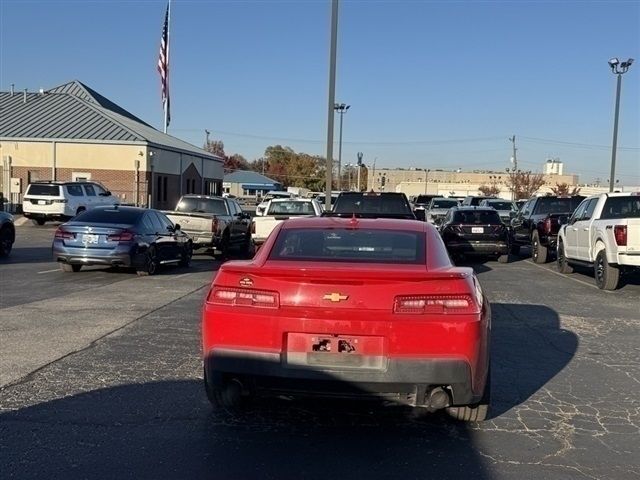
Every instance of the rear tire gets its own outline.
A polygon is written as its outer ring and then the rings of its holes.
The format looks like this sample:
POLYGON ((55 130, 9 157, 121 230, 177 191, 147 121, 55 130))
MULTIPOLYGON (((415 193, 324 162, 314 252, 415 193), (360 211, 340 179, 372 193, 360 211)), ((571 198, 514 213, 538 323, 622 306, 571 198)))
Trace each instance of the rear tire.
POLYGON ((155 248, 151 247, 147 250, 144 261, 142 266, 136 270, 137 276, 149 276, 154 275, 157 273, 159 266, 156 252, 155 248))
POLYGON ((573 267, 569 264, 565 255, 563 242, 559 240, 557 251, 557 256, 556 260, 557 266, 559 272, 565 274, 569 274, 573 273, 573 267))
POLYGON ((601 249, 597 254, 594 266, 594 274, 597 287, 604 290, 613 290, 617 289, 620 283, 620 269, 609 264, 607 259, 605 250, 601 249))
POLYGON ((14 239, 14 234, 12 230, 11 231, 11 226, 6 226, 0 230, 0 258, 8 256, 11 252, 14 239))
POLYGON ((76 216, 77 216, 86 210, 86 208, 84 207, 79 207, 76 211, 75 217, 76 216))
POLYGON ((540 243, 539 235, 537 231, 533 231, 531 242, 532 246, 532 257, 535 263, 542 264, 547 263, 548 259, 548 248, 540 243))
POLYGON ((230 236, 228 230, 223 233, 223 237, 219 247, 220 252, 218 258, 220 261, 224 261, 228 259, 229 255, 230 243, 230 236))
POLYGON ((78 273, 81 269, 82 265, 76 264, 69 264, 61 263, 60 266, 62 271, 65 272, 73 272, 78 273))
POLYGON ((35 225, 42 226, 45 224, 45 219, 39 218, 35 218, 37 219, 32 219, 32 223, 35 225))
POLYGON ((237 381, 224 381, 219 384, 216 384, 210 380, 205 367, 204 372, 204 384, 207 397, 209 401, 214 409, 223 409, 231 411, 238 410, 242 402, 242 387, 237 381))
POLYGON ((193 253, 193 247, 190 241, 186 247, 185 245, 185 249, 182 255, 179 265, 182 267, 188 267, 190 266, 193 253))
POLYGON ((447 407, 446 410, 449 415, 457 420, 471 422, 480 422, 485 421, 489 416, 491 395, 491 370, 489 366, 483 396, 479 403, 474 405, 447 407))

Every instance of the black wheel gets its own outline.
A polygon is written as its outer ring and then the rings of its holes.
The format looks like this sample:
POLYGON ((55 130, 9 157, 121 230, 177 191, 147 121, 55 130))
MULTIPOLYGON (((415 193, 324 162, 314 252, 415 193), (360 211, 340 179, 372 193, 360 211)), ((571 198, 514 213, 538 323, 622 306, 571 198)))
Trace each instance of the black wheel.
POLYGON ((10 225, 6 226, 0 230, 0 257, 6 257, 10 254, 14 240, 14 233, 10 225))
POLYGON ((533 231, 531 242, 532 248, 532 257, 535 263, 542 264, 547 263, 548 257, 548 248, 540 243, 539 235, 537 231, 533 231))
POLYGON ((35 225, 42 226, 45 224, 45 219, 39 218, 35 218, 37 219, 32 219, 32 223, 35 225))
POLYGON ((193 247, 191 242, 189 242, 185 247, 180 260, 179 265, 182 267, 188 267, 190 266, 193 253, 193 247))
POLYGON ((251 233, 247 233, 243 242, 241 246, 241 250, 240 252, 243 258, 252 258, 255 253, 255 246, 252 241, 251 233))
POLYGON ((510 252, 514 255, 519 255, 520 253, 520 245, 514 245, 512 244, 510 248, 510 252))
POLYGON ((212 406, 217 409, 236 410, 241 406, 242 398, 242 388, 238 381, 225 381, 221 379, 217 382, 215 382, 210 379, 206 368, 204 370, 204 384, 207 397, 212 406))
POLYGON ((75 264, 69 264, 61 263, 60 266, 62 271, 65 272, 79 272, 82 266, 83 265, 75 264))
POLYGON ((491 369, 489 366, 489 369, 482 398, 478 404, 472 405, 448 407, 446 409, 447 413, 452 417, 458 420, 472 422, 478 422, 485 421, 489 416, 491 393, 491 369))
POLYGON ((144 258, 143 265, 137 269, 136 273, 140 276, 147 276, 154 275, 157 273, 159 266, 156 251, 154 247, 150 247, 147 251, 144 258))
POLYGON ((76 216, 85 211, 87 209, 84 207, 79 207, 76 212, 76 216))
POLYGON ((559 272, 564 274, 568 274, 573 273, 573 267, 569 264, 565 255, 563 241, 558 242, 556 263, 559 272))
POLYGON ((230 236, 228 230, 224 232, 222 240, 219 246, 219 250, 220 252, 218 256, 218 258, 222 261, 226 260, 229 256, 230 242, 230 236))
POLYGON ((604 290, 613 290, 617 289, 620 283, 620 269, 609 264, 607 259, 605 250, 601 249, 597 254, 594 266, 594 274, 597 287, 604 290))

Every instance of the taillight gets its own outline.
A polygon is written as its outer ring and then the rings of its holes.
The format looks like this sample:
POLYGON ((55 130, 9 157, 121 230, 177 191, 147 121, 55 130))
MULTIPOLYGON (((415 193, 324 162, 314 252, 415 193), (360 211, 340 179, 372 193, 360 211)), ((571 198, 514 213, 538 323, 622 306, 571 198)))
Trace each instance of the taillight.
POLYGON ((214 304, 234 306, 247 306, 265 308, 279 308, 279 294, 276 292, 259 290, 241 289, 221 287, 213 287, 210 291, 207 298, 207 303, 214 304))
POLYGON ((626 246, 627 244, 627 226, 625 225, 617 225, 615 226, 614 227, 614 235, 616 243, 619 246, 626 246))
POLYGON ((251 233, 254 234, 256 233, 256 227, 255 222, 252 222, 251 225, 251 233))
POLYGON ((61 227, 60 227, 56 230, 55 234, 55 238, 58 239, 72 239, 75 237, 74 233, 65 230, 61 227))
POLYGON ((551 218, 546 218, 544 221, 544 229, 545 233, 551 233, 551 228, 552 224, 551 222, 551 218))
POLYGON ((399 296, 395 298, 394 307, 394 313, 407 314, 426 314, 430 313, 439 314, 455 314, 480 313, 480 307, 471 295, 463 294, 465 295, 427 295, 399 296))
POLYGON ((219 224, 219 221, 217 217, 213 217, 211 227, 211 232, 213 233, 217 232, 219 224))
POLYGON ((68 203, 68 199, 55 199, 54 198, 53 203, 68 203))
POLYGON ((116 242, 129 241, 133 240, 134 234, 129 231, 125 230, 121 232, 116 234, 111 234, 107 235, 107 240, 110 241, 116 242))

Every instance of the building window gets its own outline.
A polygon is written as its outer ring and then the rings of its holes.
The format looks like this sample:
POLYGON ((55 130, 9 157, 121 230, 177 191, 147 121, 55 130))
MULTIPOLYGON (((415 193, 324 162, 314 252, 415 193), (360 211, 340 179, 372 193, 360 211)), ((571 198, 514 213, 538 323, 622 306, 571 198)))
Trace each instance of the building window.
POLYGON ((168 178, 169 177, 165 176, 163 178, 163 195, 162 197, 164 202, 168 201, 167 200, 168 182, 168 178))
POLYGON ((157 201, 161 201, 162 197, 162 177, 158 175, 157 178, 156 198, 157 201))
POLYGON ((28 183, 31 183, 36 182, 41 180, 40 176, 40 172, 36 170, 30 170, 32 171, 28 171, 28 183))

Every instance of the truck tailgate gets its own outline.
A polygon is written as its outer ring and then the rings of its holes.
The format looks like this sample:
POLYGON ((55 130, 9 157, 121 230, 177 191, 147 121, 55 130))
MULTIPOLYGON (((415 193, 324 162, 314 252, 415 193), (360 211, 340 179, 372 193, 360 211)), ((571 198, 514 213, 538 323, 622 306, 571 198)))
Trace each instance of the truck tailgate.
POLYGON ((190 233, 203 232, 211 232, 213 215, 209 214, 197 214, 177 212, 163 212, 174 224, 178 224, 181 226, 181 230, 188 234, 190 233))
POLYGON ((640 252, 640 218, 631 218, 626 220, 627 224, 627 252, 640 252))
POLYGON ((253 220, 255 227, 254 240, 261 241, 265 240, 278 224, 289 218, 288 216, 264 216, 260 217, 255 217, 253 220))

